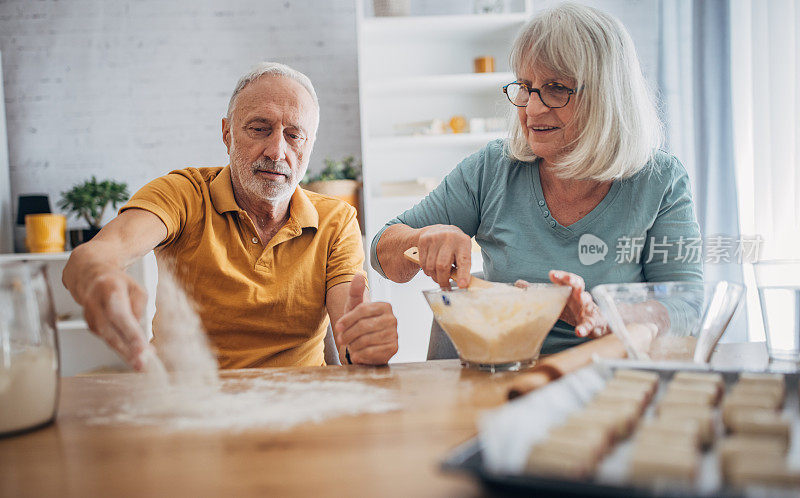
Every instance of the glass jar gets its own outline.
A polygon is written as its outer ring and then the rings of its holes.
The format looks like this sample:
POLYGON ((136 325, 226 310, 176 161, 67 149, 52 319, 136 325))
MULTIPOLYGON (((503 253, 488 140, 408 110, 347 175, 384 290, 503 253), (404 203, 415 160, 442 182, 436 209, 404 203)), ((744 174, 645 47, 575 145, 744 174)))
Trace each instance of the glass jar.
POLYGON ((51 292, 48 285, 43 264, 20 262, 0 262, 0 435, 8 435, 40 427, 51 423, 55 418, 58 395, 59 361, 54 311, 51 292))

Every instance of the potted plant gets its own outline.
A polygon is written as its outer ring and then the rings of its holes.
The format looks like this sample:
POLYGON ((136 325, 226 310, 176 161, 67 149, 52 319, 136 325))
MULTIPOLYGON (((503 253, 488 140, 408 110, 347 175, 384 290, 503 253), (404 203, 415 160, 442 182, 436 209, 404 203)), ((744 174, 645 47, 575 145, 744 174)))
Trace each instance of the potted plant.
POLYGON ((80 244, 89 240, 100 231, 104 214, 109 202, 115 210, 118 205, 127 200, 130 195, 127 189, 127 184, 106 180, 99 183, 94 175, 89 180, 74 186, 70 190, 61 193, 61 198, 58 204, 59 208, 84 220, 89 224, 89 229, 70 230, 70 240, 73 248, 80 244))
POLYGON ((359 223, 363 226, 359 200, 361 185, 360 179, 361 175, 361 164, 352 155, 340 160, 324 159, 325 167, 319 174, 307 176, 302 183, 302 188, 341 199, 356 208, 359 218, 359 223))

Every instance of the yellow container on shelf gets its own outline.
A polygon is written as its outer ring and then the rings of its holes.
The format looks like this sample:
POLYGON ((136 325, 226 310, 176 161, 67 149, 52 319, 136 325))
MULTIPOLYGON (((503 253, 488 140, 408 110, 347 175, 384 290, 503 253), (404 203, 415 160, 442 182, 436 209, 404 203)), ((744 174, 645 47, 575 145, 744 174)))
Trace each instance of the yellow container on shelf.
POLYGON ((58 214, 31 214, 25 216, 26 236, 25 242, 29 251, 33 253, 56 252, 61 252, 65 251, 66 239, 66 216, 58 214))

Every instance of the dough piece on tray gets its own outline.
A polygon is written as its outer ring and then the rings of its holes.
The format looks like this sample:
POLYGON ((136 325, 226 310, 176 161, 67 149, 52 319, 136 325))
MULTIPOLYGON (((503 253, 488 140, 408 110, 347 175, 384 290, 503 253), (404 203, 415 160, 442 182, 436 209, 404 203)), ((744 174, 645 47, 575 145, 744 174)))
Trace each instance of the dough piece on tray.
POLYGON ((730 406, 734 406, 754 408, 776 410, 782 405, 781 400, 777 398, 769 392, 762 393, 754 392, 745 392, 739 391, 728 394, 723 401, 723 408, 730 406))
POLYGON ((782 456, 768 456, 761 454, 749 454, 733 459, 727 474, 727 481, 734 486, 742 487, 756 484, 772 486, 800 486, 800 470, 788 467, 786 458, 782 456))
POLYGON ((553 439, 565 437, 581 441, 588 446, 594 448, 600 448, 603 454, 607 453, 612 447, 614 438, 614 433, 611 429, 596 425, 580 425, 573 423, 568 423, 554 428, 549 431, 548 438, 553 439))
POLYGON ((556 441, 546 441, 534 446, 530 452, 526 467, 526 471, 533 474, 571 479, 583 479, 593 476, 598 460, 595 454, 586 451, 574 445, 563 445, 556 441))
POLYGON ((659 400, 659 406, 672 405, 700 406, 709 407, 713 406, 713 397, 710 393, 696 390, 667 389, 667 391, 659 400))
POLYGON ((626 385, 635 385, 646 386, 651 398, 657 389, 659 380, 659 376, 657 373, 648 371, 627 369, 622 369, 615 372, 613 379, 608 382, 607 386, 615 384, 626 385))
POLYGON ((562 454, 569 458, 584 460, 590 463, 593 468, 606 453, 609 449, 601 444, 588 444, 584 441, 572 437, 568 437, 560 434, 558 435, 548 434, 546 439, 532 448, 539 452, 543 451, 553 453, 562 454))
POLYGON ((719 442, 717 451, 719 457, 720 469, 724 477, 728 479, 734 460, 741 458, 785 458, 787 449, 786 442, 780 439, 767 436, 756 436, 744 434, 739 434, 724 438, 719 442))
POLYGON ((784 375, 779 373, 754 373, 744 372, 739 375, 738 383, 745 384, 767 385, 778 386, 785 390, 785 382, 784 375))
POLYGON ((641 397, 645 405, 651 401, 655 392, 655 390, 650 384, 622 379, 618 379, 614 378, 607 382, 604 388, 601 392, 621 392, 634 394, 641 397))
POLYGON ((726 397, 766 397, 771 399, 774 406, 778 407, 782 406, 784 402, 785 390, 781 386, 768 384, 758 385, 759 384, 737 383, 731 389, 726 397))
POLYGON ((635 437, 637 442, 646 440, 655 442, 661 440, 667 445, 677 444, 689 448, 694 448, 699 449, 701 444, 701 434, 697 421, 692 419, 680 419, 658 418, 646 421, 637 431, 635 437))
POLYGON ((704 404, 715 406, 718 402, 721 396, 721 392, 716 385, 708 383, 692 383, 680 380, 676 381, 674 380, 668 384, 666 395, 679 396, 687 396, 693 399, 701 399, 705 398, 704 404))
POLYGON ((698 438, 685 434, 670 434, 659 432, 648 432, 637 432, 634 437, 634 448, 648 448, 654 451, 659 449, 681 451, 688 451, 699 449, 698 438))
POLYGON ((791 426, 790 421, 782 417, 780 413, 773 410, 743 410, 730 413, 727 420, 726 428, 731 432, 737 434, 765 435, 781 439, 788 445, 790 437, 791 426))
POLYGON ((782 405, 785 394, 785 380, 783 374, 771 373, 748 373, 746 372, 739 375, 737 383, 733 387, 731 392, 745 390, 751 391, 754 390, 770 392, 780 398, 782 405))
POLYGON ((644 410, 649 400, 646 392, 642 391, 634 391, 624 390, 617 388, 606 388, 598 393, 591 401, 612 406, 619 404, 624 405, 633 404, 636 408, 636 416, 638 417, 644 410))
POLYGON ((700 440, 703 445, 707 445, 712 444, 715 436, 714 425, 714 414, 712 408, 708 406, 672 405, 658 405, 658 419, 674 420, 676 423, 682 420, 692 420, 696 422, 700 433, 700 440))
POLYGON ((614 378, 625 379, 632 381, 646 383, 653 385, 657 384, 659 380, 659 375, 658 373, 645 370, 629 369, 619 369, 614 372, 614 378))
POLYGON ((699 461, 699 453, 692 449, 680 449, 643 445, 636 445, 632 452, 629 475, 631 482, 643 484, 658 483, 666 481, 692 484, 696 478, 699 461))
POLYGON ((604 427, 613 432, 615 440, 623 439, 629 435, 637 419, 621 411, 594 406, 590 408, 582 410, 570 416, 567 423, 575 423, 579 425, 594 426, 604 427))
POLYGON ((597 397, 584 406, 584 410, 593 410, 610 411, 618 414, 626 419, 631 420, 634 426, 641 415, 643 409, 640 404, 633 400, 624 399, 618 400, 613 398, 603 397, 597 397))
POLYGON ((724 390, 724 379, 722 375, 718 373, 706 372, 680 371, 675 373, 672 379, 673 383, 677 381, 695 384, 707 384, 716 385, 720 390, 724 390))
POLYGON ((768 394, 729 394, 723 401, 721 409, 723 423, 729 431, 733 423, 733 418, 744 416, 743 414, 757 412, 769 412, 778 413, 779 406, 777 400, 768 394))

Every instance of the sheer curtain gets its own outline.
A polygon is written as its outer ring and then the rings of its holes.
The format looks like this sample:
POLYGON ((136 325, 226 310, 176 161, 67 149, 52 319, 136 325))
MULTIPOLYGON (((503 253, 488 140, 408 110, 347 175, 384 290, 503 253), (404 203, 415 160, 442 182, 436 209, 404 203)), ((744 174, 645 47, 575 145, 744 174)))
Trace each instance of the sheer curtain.
MULTIPOLYGON (((664 121, 666 125, 666 148, 683 162, 691 179, 698 220, 705 246, 713 242, 726 245, 727 257, 709 260, 706 247, 705 280, 710 281, 725 280, 742 283, 745 279, 734 248, 741 238, 737 184, 734 162, 734 136, 732 127, 731 48, 730 4, 728 0, 660 0, 660 41, 658 83, 664 121)), ((746 341, 748 336, 748 308, 740 306, 723 339, 732 342, 746 341)))
MULTIPOLYGON (((761 257, 765 259, 782 258, 800 259, 800 0, 730 0, 731 52, 731 86, 734 97, 732 103, 735 159, 741 232, 763 236, 761 257)), ((748 306, 750 310, 750 335, 752 340, 763 340, 763 329, 760 317, 760 310, 751 267, 745 265, 745 280, 748 285, 748 306)))

